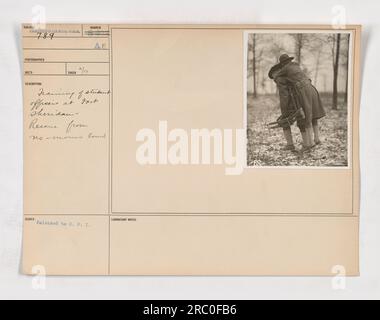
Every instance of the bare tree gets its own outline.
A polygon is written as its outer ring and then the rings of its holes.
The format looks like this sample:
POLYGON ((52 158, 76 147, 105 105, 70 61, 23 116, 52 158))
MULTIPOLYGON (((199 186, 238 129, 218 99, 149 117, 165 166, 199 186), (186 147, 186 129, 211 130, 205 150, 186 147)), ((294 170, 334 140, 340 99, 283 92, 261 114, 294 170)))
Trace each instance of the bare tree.
POLYGON ((297 61, 301 66, 302 62, 302 58, 303 40, 303 34, 299 34, 295 35, 296 46, 295 51, 296 49, 296 57, 297 61))
POLYGON ((339 33, 337 34, 328 35, 326 43, 330 45, 331 53, 332 53, 332 57, 331 62, 332 60, 333 74, 333 86, 332 105, 332 109, 337 111, 338 107, 338 99, 339 91, 338 93, 339 76, 341 49, 341 34, 339 33))
POLYGON ((316 87, 318 86, 318 82, 322 65, 323 61, 323 40, 320 35, 315 34, 311 34, 310 36, 309 34, 308 54, 310 54, 314 59, 314 65, 311 66, 312 71, 314 71, 314 80, 313 82, 316 87))
POLYGON ((252 93, 253 97, 257 97, 257 95, 261 93, 265 93, 266 89, 266 84, 268 83, 267 74, 267 62, 266 51, 267 47, 265 43, 259 35, 253 34, 250 38, 248 45, 249 50, 248 69, 248 73, 247 75, 250 80, 252 77, 252 83, 251 81, 253 91, 252 93))
POLYGON ((300 33, 301 34, 292 34, 291 36, 294 38, 295 42, 295 51, 297 62, 300 64, 298 65, 302 65, 303 61, 302 57, 303 51, 308 44, 309 42, 308 36, 309 35, 300 33))
POLYGON ((346 50, 342 50, 344 51, 342 53, 345 58, 345 62, 344 66, 346 73, 346 79, 345 96, 345 104, 349 103, 348 102, 348 96, 349 78, 349 59, 350 41, 350 35, 347 35, 346 38, 346 50))

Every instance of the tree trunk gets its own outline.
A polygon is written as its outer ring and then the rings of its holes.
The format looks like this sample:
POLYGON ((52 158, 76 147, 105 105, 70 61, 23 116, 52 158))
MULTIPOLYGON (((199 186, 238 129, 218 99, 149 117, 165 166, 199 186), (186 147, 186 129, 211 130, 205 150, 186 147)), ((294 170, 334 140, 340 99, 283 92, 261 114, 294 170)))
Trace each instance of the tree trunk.
POLYGON ((296 50, 297 54, 297 61, 299 64, 300 66, 302 63, 302 55, 303 39, 303 34, 298 34, 297 37, 297 46, 296 50))
POLYGON ((348 41, 347 45, 348 49, 347 51, 346 66, 346 81, 345 98, 345 103, 347 106, 348 101, 348 97, 349 91, 348 93, 349 83, 349 53, 350 41, 350 37, 348 37, 348 41))
POLYGON ((345 97, 345 103, 347 106, 348 100, 348 96, 349 92, 348 94, 349 80, 349 75, 348 70, 349 66, 347 64, 347 77, 346 82, 345 97))
POLYGON ((339 74, 340 54, 340 50, 341 38, 341 34, 337 34, 336 46, 336 50, 335 54, 336 54, 334 66, 334 74, 333 93, 333 110, 337 110, 338 108, 338 80, 339 74))

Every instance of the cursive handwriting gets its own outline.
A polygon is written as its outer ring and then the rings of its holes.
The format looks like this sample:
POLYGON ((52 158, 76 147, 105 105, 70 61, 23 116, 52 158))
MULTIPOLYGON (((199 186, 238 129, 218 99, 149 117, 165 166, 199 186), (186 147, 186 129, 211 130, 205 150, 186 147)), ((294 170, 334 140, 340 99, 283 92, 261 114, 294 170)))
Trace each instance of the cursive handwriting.
POLYGON ((68 125, 66 129, 66 134, 70 134, 73 130, 73 129, 77 129, 86 128, 88 127, 88 125, 80 123, 75 123, 75 122, 73 119, 68 125))
POLYGON ((59 127, 55 125, 41 124, 39 123, 39 119, 35 119, 32 121, 31 122, 29 126, 29 129, 33 130, 40 129, 56 129, 59 127))

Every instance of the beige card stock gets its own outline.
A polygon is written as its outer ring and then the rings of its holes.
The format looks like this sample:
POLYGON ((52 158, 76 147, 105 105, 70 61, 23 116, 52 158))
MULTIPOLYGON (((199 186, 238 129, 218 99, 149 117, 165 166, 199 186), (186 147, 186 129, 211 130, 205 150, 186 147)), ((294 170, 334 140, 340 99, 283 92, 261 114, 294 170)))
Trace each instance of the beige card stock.
MULTIPOLYGON (((337 270, 349 275, 359 275, 359 122, 360 26, 348 26, 343 30, 334 30, 330 26, 190 25, 54 25, 38 26, 22 25, 24 74, 24 243, 23 270, 25 274, 45 273, 49 275, 334 275, 337 270), (275 83, 266 78, 266 64, 277 61, 265 54, 269 38, 282 44, 281 51, 293 52, 292 34, 317 34, 312 39, 331 47, 336 63, 337 34, 342 34, 340 50, 348 49, 337 64, 347 66, 346 73, 340 72, 338 94, 346 90, 347 96, 346 166, 327 165, 322 155, 318 166, 302 165, 309 155, 296 156, 294 165, 272 166, 247 163, 249 134, 258 134, 250 116, 255 120, 259 99, 278 99, 275 83), (193 136, 202 129, 210 134, 210 144, 193 136), (251 86, 254 76, 258 77, 255 84, 261 96, 255 99, 251 86), (243 158, 237 156, 240 147, 244 149, 243 158), (224 146, 217 155, 217 142, 224 146), (257 70, 250 74, 253 60, 257 70)), ((330 83, 328 79, 320 83, 321 98, 327 99, 330 83)), ((326 79, 331 73, 327 66, 315 79, 326 79)), ((304 66, 312 63, 317 56, 311 55, 304 60, 304 66)), ((265 144, 277 150, 277 143, 269 140, 265 144)), ((322 118, 320 122, 322 136, 327 125, 322 118)), ((328 59, 327 49, 321 52, 320 59, 328 59)), ((317 156, 324 145, 311 152, 317 156)), ((280 155, 292 158, 279 148, 280 155)), ((268 129, 262 124, 263 138, 268 129)))

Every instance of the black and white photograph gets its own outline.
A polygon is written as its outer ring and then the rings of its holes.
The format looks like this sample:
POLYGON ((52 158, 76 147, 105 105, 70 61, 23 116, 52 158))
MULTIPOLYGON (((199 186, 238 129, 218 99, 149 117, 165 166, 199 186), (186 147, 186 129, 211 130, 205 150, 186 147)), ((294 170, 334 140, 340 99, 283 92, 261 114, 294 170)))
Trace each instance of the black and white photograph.
POLYGON ((342 31, 332 32, 307 31, 294 33, 286 30, 282 32, 252 31, 246 33, 246 102, 247 160, 248 167, 286 167, 347 168, 350 164, 350 107, 352 98, 351 73, 351 33, 342 31))

